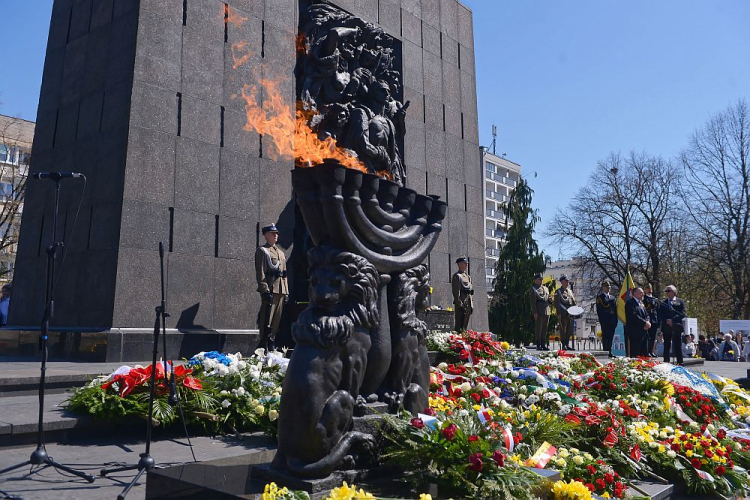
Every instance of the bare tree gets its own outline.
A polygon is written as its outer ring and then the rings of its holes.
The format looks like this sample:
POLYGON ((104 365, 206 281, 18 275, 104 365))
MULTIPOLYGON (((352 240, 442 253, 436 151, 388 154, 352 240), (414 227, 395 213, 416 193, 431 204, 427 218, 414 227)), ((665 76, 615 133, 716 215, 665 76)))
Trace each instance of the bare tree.
POLYGON ((684 179, 681 192, 695 238, 692 252, 697 268, 715 291, 715 295, 727 297, 732 303, 732 318, 750 318, 750 206, 750 166, 747 161, 750 154, 750 111, 745 100, 740 101, 714 116, 691 136, 687 147, 680 155, 684 179))
POLYGON ((34 131, 34 123, 17 118, 0 115, 0 281, 8 281, 12 279, 15 257, 27 180, 31 149, 34 131))
POLYGON ((566 209, 557 213, 547 230, 547 235, 553 238, 565 249, 578 256, 586 274, 592 277, 606 278, 615 283, 621 281, 629 265, 633 275, 644 281, 651 282, 658 291, 661 283, 663 270, 660 256, 663 245, 667 243, 669 209, 674 190, 673 169, 669 161, 642 153, 631 152, 626 158, 616 152, 598 163, 586 186, 577 193, 566 209))

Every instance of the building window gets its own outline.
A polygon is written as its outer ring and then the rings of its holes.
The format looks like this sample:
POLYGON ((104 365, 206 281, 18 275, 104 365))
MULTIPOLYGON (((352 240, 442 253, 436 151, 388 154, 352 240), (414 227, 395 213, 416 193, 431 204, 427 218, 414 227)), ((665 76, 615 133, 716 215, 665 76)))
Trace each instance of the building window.
POLYGON ((0 144, 0 162, 7 162, 8 160, 8 149, 6 145, 4 144, 0 144))
POLYGON ((12 197, 13 193, 13 185, 10 183, 4 182, 0 182, 0 199, 5 200, 9 199, 12 197))

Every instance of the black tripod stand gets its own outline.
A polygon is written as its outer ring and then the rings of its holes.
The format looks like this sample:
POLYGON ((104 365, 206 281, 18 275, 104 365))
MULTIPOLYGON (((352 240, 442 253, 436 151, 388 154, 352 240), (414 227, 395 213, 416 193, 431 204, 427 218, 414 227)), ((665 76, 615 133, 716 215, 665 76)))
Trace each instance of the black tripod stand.
MULTIPOLYGON (((164 378, 167 382, 166 347, 166 318, 170 316, 166 311, 164 276, 164 244, 160 241, 159 248, 161 271, 161 304, 155 308, 156 313, 154 325, 154 338, 149 398, 149 409, 148 413, 145 452, 140 454, 140 459, 137 464, 101 469, 102 476, 112 473, 138 469, 137 474, 118 496, 117 500, 124 500, 129 491, 138 481, 144 473, 153 469, 156 463, 150 454, 154 400, 157 366, 158 342, 160 330, 164 338, 164 378)), ((169 405, 179 404, 179 399, 176 392, 173 366, 171 372, 169 405)), ((181 413, 182 408, 180 404, 181 413)))
POLYGON ((70 172, 49 172, 51 173, 35 174, 36 179, 49 178, 55 181, 55 196, 52 232, 52 244, 46 249, 47 257, 45 301, 45 308, 42 320, 40 336, 41 364, 41 372, 39 388, 38 442, 36 450, 31 455, 28 461, 0 470, 0 475, 28 465, 38 465, 51 466, 74 475, 85 479, 92 484, 95 480, 94 476, 74 469, 59 463, 49 456, 45 448, 43 423, 44 412, 45 378, 48 353, 48 343, 49 323, 54 313, 54 302, 53 298, 55 266, 57 250, 63 247, 63 242, 58 242, 56 233, 58 217, 60 192, 60 181, 64 178, 81 177, 81 174, 74 174, 70 172))

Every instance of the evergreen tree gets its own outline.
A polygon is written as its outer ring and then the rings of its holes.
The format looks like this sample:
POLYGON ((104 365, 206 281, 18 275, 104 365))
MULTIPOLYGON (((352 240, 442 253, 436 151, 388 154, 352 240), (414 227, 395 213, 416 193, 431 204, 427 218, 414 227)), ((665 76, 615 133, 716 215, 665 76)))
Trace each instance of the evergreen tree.
POLYGON ((535 273, 544 271, 547 258, 539 249, 533 235, 535 225, 540 219, 531 207, 533 191, 522 177, 503 209, 508 227, 507 240, 501 251, 496 267, 496 274, 489 314, 490 330, 499 337, 517 346, 523 345, 533 340, 533 318, 529 303, 529 294, 535 273))

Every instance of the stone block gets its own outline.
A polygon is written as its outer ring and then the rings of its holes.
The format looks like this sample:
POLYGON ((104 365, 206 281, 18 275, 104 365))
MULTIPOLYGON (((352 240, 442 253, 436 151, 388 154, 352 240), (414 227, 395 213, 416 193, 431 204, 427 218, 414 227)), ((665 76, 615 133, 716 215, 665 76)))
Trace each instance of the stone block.
POLYGON ((81 37, 76 40, 69 43, 66 51, 60 93, 60 104, 65 105, 77 102, 80 98, 83 85, 85 66, 85 62, 87 47, 87 37, 81 37))
POLYGON ((439 29, 433 26, 423 20, 421 24, 422 34, 422 45, 424 50, 440 58, 442 57, 441 46, 441 35, 439 29))
POLYGON ((444 61, 453 65, 458 66, 459 64, 459 46, 458 42, 454 39, 447 35, 443 34, 442 37, 442 57, 444 61))
POLYGON ((76 131, 78 123, 79 111, 79 103, 75 102, 60 108, 58 115, 55 139, 54 140, 55 147, 65 146, 73 143, 76 138, 76 131))
POLYGON ((93 31, 104 26, 109 24, 112 20, 114 4, 114 0, 97 0, 92 3, 90 29, 93 31))
MULTIPOLYGON (((62 48, 54 49, 48 49, 44 64, 43 77, 40 92, 39 103, 37 112, 38 116, 48 113, 53 113, 58 109, 60 98, 60 92, 62 85, 66 50, 64 46, 62 48)), ((37 119, 37 128, 39 124, 39 119, 37 119)))
POLYGON ((167 320, 167 328, 192 329, 213 329, 214 305, 214 257, 198 256, 176 253, 168 253, 169 269, 167 282, 169 311, 172 315, 167 320))
POLYGON ((56 49, 65 48, 68 38, 69 26, 71 10, 73 5, 73 0, 58 0, 52 4, 52 13, 47 45, 47 53, 49 54, 51 50, 56 49))
POLYGON ((14 298, 11 304, 9 313, 8 324, 23 327, 38 327, 44 308, 44 296, 45 276, 43 271, 46 267, 46 256, 23 256, 19 254, 15 266, 13 289, 14 298))
POLYGON ((401 36, 401 11, 400 0, 380 0, 378 3, 378 24, 383 27, 386 32, 397 36, 401 36))
POLYGON ((116 250, 119 244, 121 224, 121 203, 111 203, 94 206, 91 212, 91 218, 89 244, 89 250, 116 250))
POLYGON ((92 0, 75 0, 72 7, 72 12, 70 18, 70 26, 68 36, 69 43, 78 39, 88 33, 91 20, 92 4, 92 0))
POLYGON ((458 255, 468 255, 468 236, 466 212, 459 210, 453 210, 449 215, 448 223, 450 227, 450 239, 448 243, 449 253, 454 256, 454 260, 458 255))
POLYGON ((469 115, 464 115, 464 129, 463 138, 467 141, 472 144, 479 145, 478 119, 469 115))
POLYGON ((190 255, 211 257, 215 256, 215 215, 191 210, 186 210, 174 209, 174 216, 173 243, 173 252, 190 255))
POLYGON ((428 194, 432 195, 439 196, 442 201, 446 201, 447 191, 447 187, 446 178, 442 175, 436 174, 427 170, 427 190, 428 194))
POLYGON ((247 19, 240 24, 230 24, 228 30, 228 43, 224 44, 223 104, 228 108, 236 109, 244 112, 245 101, 242 97, 242 90, 245 85, 253 85, 257 83, 261 74, 261 57, 263 46, 263 32, 261 19, 250 15, 238 14, 247 19))
POLYGON ((299 15, 297 2, 294 0, 265 0, 265 14, 264 18, 266 22, 277 27, 281 28, 295 36, 297 32, 298 21, 299 15))
MULTIPOLYGON (((150 249, 132 248, 122 248, 119 252, 117 266, 117 276, 115 290, 115 305, 112 323, 118 327, 141 327, 147 324, 150 317, 153 325, 154 309, 160 303, 161 297, 160 264, 158 246, 150 249)), ((165 256, 165 285, 167 277, 169 261, 165 256)), ((167 311, 174 314, 175 310, 168 301, 167 311)))
POLYGON ((258 133, 245 130, 246 116, 244 113, 225 108, 224 117, 224 149, 240 152, 249 156, 259 157, 259 138, 258 133))
POLYGON ((96 136, 100 129, 104 94, 100 92, 83 97, 80 102, 80 106, 77 135, 77 140, 86 140, 96 136))
POLYGON ((199 140, 209 144, 218 146, 220 144, 221 132, 221 115, 220 106, 211 102, 196 98, 184 93, 182 97, 181 130, 181 136, 186 138, 199 140))
MULTIPOLYGON (((41 149, 51 149, 53 146, 55 132, 55 128, 58 117, 58 112, 56 108, 48 112, 44 112, 40 109, 38 112, 34 138, 34 150, 41 149)), ((32 157, 32 167, 34 164, 33 155, 32 157)))
POLYGON ((206 39, 204 31, 188 27, 184 28, 183 39, 183 45, 182 84, 183 94, 191 95, 215 103, 220 103, 223 96, 223 79, 217 75, 222 75, 224 68, 224 44, 222 40, 206 39))
POLYGON ((108 26, 91 32, 88 37, 88 43, 84 73, 83 88, 83 95, 85 95, 102 90, 106 82, 109 66, 109 55, 108 50, 109 46, 110 30, 108 26))
MULTIPOLYGON (((194 31, 200 32, 208 44, 209 43, 219 42, 223 44, 225 27, 224 19, 225 11, 225 3, 220 0, 201 0, 199 1, 188 1, 186 5, 187 6, 186 19, 186 30, 194 31)), ((182 13, 182 7, 178 12, 182 13)))
MULTIPOLYGON (((137 40, 134 74, 135 79, 177 92, 181 91, 181 67, 183 63, 182 43, 183 33, 183 26, 171 15, 159 16, 149 12, 142 12, 138 19, 137 40)), ((181 4, 177 12, 182 13, 181 4)), ((157 4, 160 2, 151 2, 148 4, 157 4)), ((189 68, 192 72, 194 64, 189 68)))
POLYGON ((468 245, 468 254, 473 255, 482 255, 485 249, 484 225, 485 223, 483 214, 470 213, 466 213, 467 223, 468 245))
POLYGON ((175 207, 212 214, 218 213, 219 162, 219 147, 199 141, 180 137, 177 141, 175 187, 175 207))
POLYGON ((447 200, 449 207, 449 213, 454 215, 464 211, 465 201, 464 184, 460 181, 449 178, 447 179, 448 189, 448 195, 447 200))
POLYGON ((461 139, 464 133, 462 121, 462 116, 460 110, 456 107, 446 104, 445 109, 445 120, 446 128, 445 126, 446 135, 452 135, 459 140, 461 139))
POLYGON ((426 194, 426 171, 418 168, 412 167, 407 164, 407 182, 406 184, 408 188, 416 190, 420 194, 426 194))
MULTIPOLYGON (((97 154, 98 135, 87 139, 81 139, 71 146, 70 163, 70 167, 65 169, 79 172, 86 176, 89 181, 93 180, 98 173, 99 169, 97 154)), ((91 206, 94 195, 89 184, 83 192, 83 198, 81 199, 81 189, 84 187, 82 182, 76 181, 65 186, 65 193, 69 198, 64 206, 61 202, 61 207, 75 211, 78 207, 80 199, 81 205, 81 213, 91 206)), ((67 155, 58 157, 67 159, 67 155)), ((59 170, 63 170, 62 165, 59 170)), ((58 159, 57 154, 55 159, 58 159)))
POLYGON ((378 0, 338 0, 335 4, 342 9, 371 23, 378 23, 378 0))
POLYGON ((110 132, 116 130, 127 130, 130 113, 131 95, 131 86, 125 83, 105 93, 101 128, 102 132, 110 132))
POLYGON ((461 69, 473 75, 476 75, 475 58, 474 51, 465 46, 461 45, 460 47, 461 69))
POLYGON ((263 18, 265 15, 265 0, 229 0, 227 3, 233 8, 245 13, 250 14, 258 18, 263 18))
POLYGON ((271 25, 266 24, 264 34, 264 46, 263 57, 272 64, 286 66, 294 64, 296 60, 295 37, 288 30, 271 25))
POLYGON ((462 110, 466 116, 476 116, 477 106, 476 81, 473 75, 463 70, 460 73, 460 83, 461 105, 462 110))
POLYGON ((220 182, 220 208, 219 213, 224 216, 247 219, 254 221, 259 219, 260 190, 259 167, 260 159, 224 148, 221 152, 220 165, 221 169, 220 182))
POLYGON ((442 31, 454 39, 458 39, 458 2, 455 0, 440 0, 440 27, 442 31))
MULTIPOLYGON (((273 222, 278 224, 283 220, 293 219, 294 205, 291 190, 291 171, 293 164, 291 160, 287 161, 281 160, 276 161, 265 158, 260 161, 260 200, 259 221, 263 225, 273 222)), ((287 224, 286 230, 292 230, 287 224)))
POLYGON ((404 41, 402 45, 403 51, 404 68, 403 75, 403 84, 422 93, 424 86, 424 77, 422 49, 417 45, 409 41, 404 41))
MULTIPOLYGON (((273 82, 276 91, 290 111, 294 111, 296 99, 296 85, 293 76, 295 63, 291 60, 286 62, 282 61, 276 61, 266 58, 261 65, 263 78, 269 82, 273 82)), ((260 93, 264 109, 268 109, 269 105, 268 92, 268 87, 263 87, 260 93)), ((267 146, 265 142, 264 148, 267 146)))
POLYGON ((175 153, 175 140, 172 136, 159 132, 138 127, 132 127, 130 131, 129 144, 127 154, 127 169, 125 174, 123 198, 127 200, 137 200, 166 207, 174 205, 175 153))
MULTIPOLYGON (((127 199, 123 200, 120 236, 120 248, 137 248, 147 250, 157 250, 159 242, 164 242, 166 248, 169 244, 170 216, 168 208, 161 205, 127 199)), ((175 227, 177 224, 177 214, 175 214, 175 227)))
POLYGON ((419 16, 402 9, 401 18, 401 37, 405 40, 415 44, 420 47, 422 47, 422 22, 419 16))
POLYGON ((77 206, 73 206, 62 212, 63 216, 66 220, 65 228, 66 232, 66 254, 70 255, 83 253, 88 251, 89 239, 89 229, 91 225, 91 217, 92 211, 90 207, 82 208, 78 213, 77 206), (73 223, 77 215, 78 219, 73 223))
POLYGON ((119 84, 124 81, 132 81, 135 65, 136 49, 139 24, 138 12, 135 9, 127 14, 115 19, 110 26, 109 61, 106 83, 107 88, 111 88, 119 84))
POLYGON ((406 132, 404 142, 404 158, 407 170, 414 168, 422 170, 426 170, 426 150, 425 125, 418 121, 407 119, 406 124, 406 132))
POLYGON ((140 0, 116 0, 114 6, 113 19, 117 19, 123 16, 130 14, 138 9, 140 4, 140 0))
POLYGON ((224 217, 219 217, 219 234, 218 257, 224 259, 233 259, 248 262, 252 265, 255 250, 258 245, 257 221, 253 220, 224 217))
POLYGON ((215 318, 215 329, 254 329, 260 305, 259 294, 255 291, 257 285, 254 279, 254 263, 220 258, 215 260, 215 282, 214 289, 216 313, 215 318))
POLYGON ((473 17, 472 11, 459 2, 458 9, 458 42, 472 50, 474 49, 473 17))
POLYGON ((464 167, 465 181, 468 185, 477 187, 482 190, 484 189, 484 172, 481 164, 481 160, 479 146, 476 145, 467 141, 464 141, 464 167))
MULTIPOLYGON (((467 212, 474 214, 483 215, 484 211, 484 191, 482 187, 477 187, 466 184, 467 200, 467 212)), ((480 231, 483 236, 484 232, 480 227, 480 231)))
POLYGON ((461 99, 460 71, 456 65, 443 61, 442 67, 443 89, 443 98, 445 103, 456 108, 460 107, 461 99))
POLYGON ((121 200, 124 189, 124 175, 127 155, 128 135, 126 130, 100 134, 96 148, 96 158, 97 172, 93 179, 90 179, 92 198, 94 204, 111 202, 117 200, 121 200))
POLYGON ((401 0, 401 7, 404 11, 421 18, 422 11, 421 2, 420 0, 401 0))
POLYGON ((432 251, 429 258, 429 267, 431 278, 433 283, 450 283, 452 265, 452 261, 449 261, 450 257, 447 253, 442 252, 432 251))
POLYGON ((34 214, 29 213, 23 215, 23 231, 20 230, 17 247, 17 255, 26 256, 28 257, 41 255, 40 248, 41 244, 40 240, 42 227, 42 213, 34 214))
POLYGON ((424 81, 425 95, 439 99, 442 99, 443 92, 442 77, 442 62, 439 56, 424 50, 423 55, 424 81))
MULTIPOLYGON (((428 127, 426 133, 426 170, 432 174, 439 175, 444 178, 446 173, 445 137, 444 132, 434 131, 428 127)), ((432 181, 429 185, 432 186, 432 181)))
POLYGON ((441 4, 440 0, 422 0, 421 5, 422 16, 421 17, 424 21, 424 23, 436 27, 440 27, 440 12, 441 4))
POLYGON ((464 164, 463 141, 454 135, 450 134, 445 134, 446 166, 446 175, 450 178, 462 183, 464 182, 464 172, 465 168, 464 164))
POLYGON ((406 118, 423 124, 425 119, 424 114, 424 96, 421 90, 417 90, 406 86, 404 89, 404 102, 409 101, 410 103, 407 113, 406 118))
POLYGON ((424 112, 425 124, 428 129, 433 130, 444 131, 444 125, 443 104, 440 97, 424 96, 424 112))
MULTIPOLYGON (((76 287, 71 295, 73 307, 64 311, 69 315, 67 319, 60 314, 60 324, 104 329, 111 327, 114 301, 116 273, 118 258, 118 251, 111 250, 86 254, 78 256, 82 264, 77 266, 78 274, 76 281, 76 287), (86 307, 79 306, 85 303, 86 307)), ((140 294, 142 288, 136 288, 140 294)), ((141 318, 133 318, 141 321, 141 318)))
MULTIPOLYGON (((178 122, 178 100, 176 92, 137 80, 133 82, 132 91, 130 123, 132 127, 137 127, 165 133, 173 136, 177 134, 178 122)), ((185 104, 186 96, 183 96, 183 111, 182 130, 190 129, 185 118, 185 104)))

